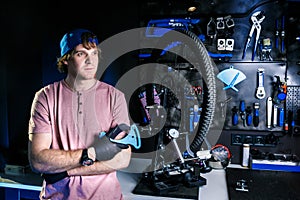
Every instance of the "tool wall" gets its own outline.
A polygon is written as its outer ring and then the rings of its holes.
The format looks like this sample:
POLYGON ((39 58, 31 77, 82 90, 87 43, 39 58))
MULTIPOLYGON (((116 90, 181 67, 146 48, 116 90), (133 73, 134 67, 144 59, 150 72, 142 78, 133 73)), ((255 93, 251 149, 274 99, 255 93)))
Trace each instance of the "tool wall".
MULTIPOLYGON (((223 72, 230 72, 224 79, 229 76, 239 73, 238 77, 244 75, 244 79, 233 87, 236 89, 226 89, 227 98, 220 101, 222 105, 225 103, 227 104, 226 108, 224 129, 248 130, 271 131, 281 131, 283 128, 283 123, 277 123, 278 119, 273 116, 270 116, 270 125, 268 128, 267 102, 268 97, 274 98, 274 96, 278 94, 274 92, 274 87, 276 90, 276 82, 274 77, 278 76, 281 81, 285 79, 286 64, 282 62, 266 63, 253 63, 246 62, 242 63, 223 63, 218 65, 220 72, 219 74, 223 72), (264 70, 264 96, 257 98, 258 78, 258 70, 264 70), (254 122, 255 117, 258 117, 258 122, 256 125, 254 122), (257 111, 255 111, 255 105, 258 105, 257 111), (237 71, 229 70, 233 68, 237 71)), ((284 102, 279 102, 275 105, 279 111, 279 109, 285 109, 284 102)), ((223 88, 226 88, 226 83, 223 88)))
MULTIPOLYGON (((299 142, 299 127, 300 123, 299 104, 300 95, 299 90, 300 81, 299 74, 299 60, 300 46, 298 37, 300 33, 299 23, 300 17, 296 10, 300 7, 299 2, 294 2, 288 1, 280 3, 276 1, 264 1, 266 2, 256 7, 246 16, 240 17, 231 15, 231 19, 235 25, 229 28, 226 24, 226 14, 222 15, 225 23, 225 28, 217 31, 210 41, 206 41, 207 47, 209 51, 216 53, 230 55, 225 57, 221 56, 215 59, 220 73, 218 78, 224 85, 224 89, 226 92, 226 98, 218 101, 222 108, 226 111, 226 116, 223 132, 218 142, 228 145, 234 155, 232 161, 234 163, 241 163, 242 143, 249 143, 254 147, 266 152, 294 154, 299 155, 300 151, 297 144, 299 142), (259 25, 261 26, 260 35, 257 36, 258 31, 256 27, 251 35, 251 28, 255 23, 253 20, 254 15, 259 11, 263 13, 264 19, 260 21, 259 25), (263 69, 264 74, 263 83, 265 96, 258 99, 257 92, 260 85, 258 71, 263 69), (233 40, 234 46, 226 50, 226 45, 229 38, 233 40), (259 122, 255 126, 254 121, 255 115, 259 115, 259 122), (272 102, 268 110, 268 98, 272 102), (221 34, 226 30, 231 34, 221 34), (255 50, 255 40, 257 40, 257 46, 255 50), (248 115, 251 122, 247 123, 248 115), (259 109, 255 110, 257 104, 259 105, 259 109), (220 37, 217 36, 220 31, 220 37), (244 115, 246 111, 246 118, 244 115), (248 48, 247 41, 249 42, 248 48)), ((216 25, 221 22, 215 19, 216 25)))
MULTIPOLYGON (((245 1, 234 0, 230 1, 216 1, 212 4, 203 5, 198 12, 183 16, 172 15, 171 11, 165 16, 158 15, 154 16, 144 15, 145 20, 144 27, 152 19, 172 19, 180 25, 180 19, 197 19, 199 23, 189 26, 190 31, 195 32, 203 42, 209 54, 217 66, 216 78, 217 84, 226 95, 220 95, 217 99, 215 121, 224 122, 222 133, 218 142, 222 143, 230 148, 234 156, 232 160, 234 164, 240 162, 241 147, 243 143, 249 143, 257 148, 261 148, 265 151, 300 154, 300 148, 293 144, 299 140, 300 115, 299 111, 300 87, 299 68, 300 42, 300 16, 298 12, 300 5, 300 1, 265 1, 257 0, 249 2, 245 1), (251 140, 235 142, 235 135, 244 136, 250 136, 251 140)), ((168 24, 176 29, 176 23, 168 24)), ((210 135, 214 135, 213 130, 210 135)))

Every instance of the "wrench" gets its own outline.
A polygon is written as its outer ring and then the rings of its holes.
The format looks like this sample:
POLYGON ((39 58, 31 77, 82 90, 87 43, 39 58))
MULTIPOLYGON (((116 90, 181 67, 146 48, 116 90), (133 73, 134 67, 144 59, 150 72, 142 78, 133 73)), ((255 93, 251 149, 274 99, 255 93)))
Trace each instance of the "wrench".
POLYGON ((258 68, 257 71, 258 86, 256 90, 256 96, 258 99, 262 99, 265 98, 266 95, 264 87, 264 69, 262 68, 258 68))
POLYGON ((251 17, 251 20, 253 23, 248 36, 246 44, 244 48, 243 55, 242 54, 242 59, 246 58, 245 57, 246 52, 248 47, 250 46, 250 42, 253 35, 255 28, 256 30, 256 35, 254 47, 252 55, 252 62, 254 59, 256 54, 258 41, 260 36, 261 28, 261 24, 265 18, 264 13, 263 11, 258 11, 254 13, 253 13, 251 17))

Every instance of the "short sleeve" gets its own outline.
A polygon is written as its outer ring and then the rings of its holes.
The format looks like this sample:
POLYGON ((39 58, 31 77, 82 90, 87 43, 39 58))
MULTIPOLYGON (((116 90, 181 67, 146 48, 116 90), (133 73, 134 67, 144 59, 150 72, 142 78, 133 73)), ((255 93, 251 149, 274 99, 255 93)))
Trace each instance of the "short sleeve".
POLYGON ((36 93, 32 103, 30 115, 28 132, 31 133, 47 133, 51 132, 51 124, 49 114, 49 108, 47 98, 44 89, 42 89, 37 92, 36 93))

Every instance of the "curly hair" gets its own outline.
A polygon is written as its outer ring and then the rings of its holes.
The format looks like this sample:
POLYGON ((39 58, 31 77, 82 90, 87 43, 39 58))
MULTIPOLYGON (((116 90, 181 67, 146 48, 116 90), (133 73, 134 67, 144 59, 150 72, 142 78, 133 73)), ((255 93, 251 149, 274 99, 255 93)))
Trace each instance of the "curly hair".
MULTIPOLYGON (((97 47, 97 48, 99 52, 99 57, 101 52, 101 50, 100 49, 94 41, 93 43, 93 39, 98 38, 93 33, 89 32, 83 32, 81 36, 82 45, 87 49, 91 49, 97 47)), ((75 52, 74 48, 73 50, 71 50, 64 55, 58 58, 57 59, 57 68, 60 73, 68 73, 67 65, 64 64, 64 61, 69 60, 71 59, 75 52)))

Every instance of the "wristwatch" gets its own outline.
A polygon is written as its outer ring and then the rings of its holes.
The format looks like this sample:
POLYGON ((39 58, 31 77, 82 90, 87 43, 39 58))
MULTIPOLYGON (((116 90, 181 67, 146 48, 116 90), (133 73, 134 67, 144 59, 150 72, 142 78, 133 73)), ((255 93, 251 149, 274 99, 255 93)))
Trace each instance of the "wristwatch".
POLYGON ((83 149, 80 161, 80 164, 84 166, 89 166, 93 164, 94 162, 92 159, 88 157, 88 149, 83 149))

